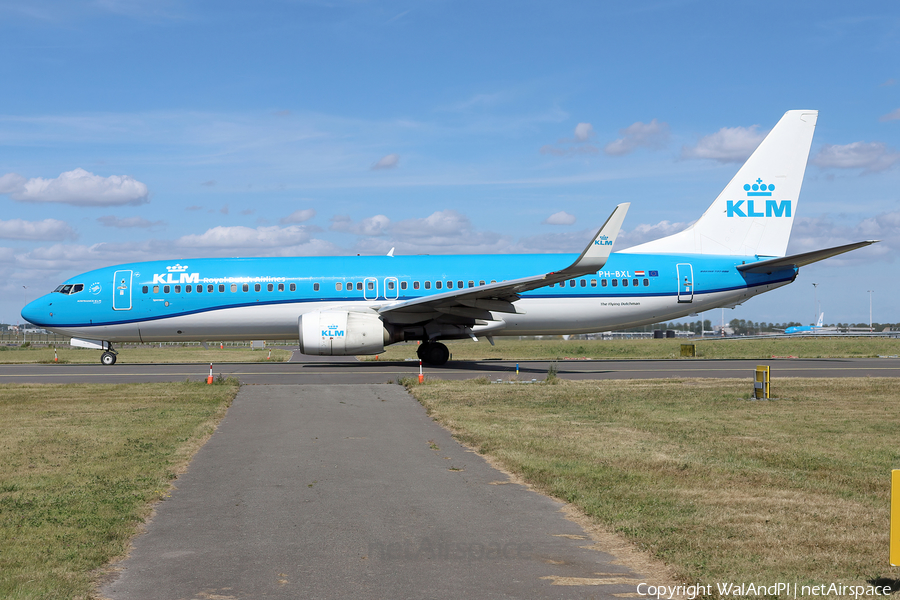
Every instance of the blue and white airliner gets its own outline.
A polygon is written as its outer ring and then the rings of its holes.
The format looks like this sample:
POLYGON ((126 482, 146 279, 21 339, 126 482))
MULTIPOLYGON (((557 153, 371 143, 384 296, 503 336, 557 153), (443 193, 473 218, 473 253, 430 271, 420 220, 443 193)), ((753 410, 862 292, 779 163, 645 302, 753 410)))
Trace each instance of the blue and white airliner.
POLYGON ((611 252, 629 205, 620 203, 581 254, 402 256, 193 259, 131 263, 94 270, 72 278, 22 309, 23 319, 51 331, 72 337, 72 345, 102 350, 101 363, 111 365, 116 362, 115 342, 200 341, 264 339, 299 340, 300 352, 312 355, 380 354, 388 344, 419 339, 418 356, 431 365, 445 364, 450 354, 441 340, 501 336, 572 334, 627 328, 666 321, 718 307, 733 307, 756 295, 792 283, 802 266, 874 243, 866 241, 785 257, 817 118, 817 110, 787 111, 706 212, 684 231, 619 252, 611 252))

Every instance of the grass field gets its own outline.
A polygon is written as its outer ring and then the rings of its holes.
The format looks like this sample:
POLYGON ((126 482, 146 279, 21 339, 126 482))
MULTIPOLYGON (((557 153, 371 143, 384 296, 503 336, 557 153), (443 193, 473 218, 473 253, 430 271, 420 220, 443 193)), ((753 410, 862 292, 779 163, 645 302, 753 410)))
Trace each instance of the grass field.
POLYGON ((122 554, 148 512, 150 502, 166 497, 171 482, 211 432, 238 390, 237 381, 221 381, 219 386, 193 383, 106 385, 0 385, 0 588, 0 598, 7 600, 71 599, 91 597, 96 571, 122 554))
MULTIPOLYGON (((689 340, 667 339, 615 340, 523 340, 497 337, 493 347, 485 341, 475 342, 464 340, 446 342, 453 360, 558 360, 588 358, 595 359, 662 359, 681 358, 681 344, 695 344, 697 358, 718 359, 768 359, 774 356, 793 356, 801 358, 843 358, 900 355, 900 338, 840 338, 832 337, 810 338, 738 339, 707 339, 689 340)), ((384 353, 379 355, 379 360, 402 360, 415 358, 416 343, 403 343, 388 347, 384 353)), ((374 357, 359 357, 363 359, 374 360, 374 357)))
POLYGON ((879 578, 900 579, 900 568, 891 568, 888 563, 890 471, 900 467, 900 390, 895 379, 780 379, 773 383, 774 401, 750 401, 750 380, 566 381, 528 385, 490 384, 485 379, 463 382, 429 380, 426 384, 406 383, 435 419, 450 428, 456 436, 544 492, 576 505, 584 513, 675 567, 683 581, 711 585, 717 582, 776 583, 856 583, 879 578))
MULTIPOLYGON (((266 362, 283 362, 289 360, 291 351, 271 348, 271 359, 268 358, 270 350, 252 350, 247 347, 227 347, 223 349, 210 345, 208 350, 198 346, 165 346, 161 348, 156 346, 124 347, 118 349, 117 364, 195 363, 266 362)), ((0 363, 55 363, 54 348, 50 347, 0 347, 0 363)), ((59 364, 99 364, 101 351, 79 348, 60 348, 56 350, 59 364)))

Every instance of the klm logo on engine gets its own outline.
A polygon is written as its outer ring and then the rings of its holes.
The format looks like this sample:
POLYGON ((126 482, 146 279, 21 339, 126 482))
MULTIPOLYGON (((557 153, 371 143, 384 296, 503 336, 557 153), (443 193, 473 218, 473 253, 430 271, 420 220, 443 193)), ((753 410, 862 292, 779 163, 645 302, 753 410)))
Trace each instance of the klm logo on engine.
POLYGON ((612 240, 610 240, 608 236, 602 235, 604 236, 600 236, 595 240, 594 244, 597 245, 603 246, 607 245, 611 245, 613 244, 612 240))
POLYGON ((322 330, 322 337, 344 337, 344 330, 339 329, 339 325, 329 325, 327 328, 322 330))
MULTIPOLYGON (((764 200, 764 207, 761 200, 748 199, 735 201, 731 200, 726 201, 726 209, 727 217, 785 217, 789 218, 792 216, 790 200, 779 201, 775 200, 764 200)), ((765 184, 759 177, 754 184, 745 184, 743 187, 749 197, 771 197, 775 189, 775 184, 765 184)))

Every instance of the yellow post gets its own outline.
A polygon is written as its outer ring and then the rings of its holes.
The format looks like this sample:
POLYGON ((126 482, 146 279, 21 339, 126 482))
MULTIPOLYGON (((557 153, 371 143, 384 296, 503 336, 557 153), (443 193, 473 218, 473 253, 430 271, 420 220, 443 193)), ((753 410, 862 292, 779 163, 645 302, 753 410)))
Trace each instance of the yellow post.
POLYGON ((900 470, 892 470, 891 507, 890 530, 890 560, 891 566, 900 566, 900 470))
POLYGON ((757 400, 763 398, 768 399, 770 394, 769 386, 770 380, 769 366, 766 365, 756 366, 754 386, 754 396, 757 400))

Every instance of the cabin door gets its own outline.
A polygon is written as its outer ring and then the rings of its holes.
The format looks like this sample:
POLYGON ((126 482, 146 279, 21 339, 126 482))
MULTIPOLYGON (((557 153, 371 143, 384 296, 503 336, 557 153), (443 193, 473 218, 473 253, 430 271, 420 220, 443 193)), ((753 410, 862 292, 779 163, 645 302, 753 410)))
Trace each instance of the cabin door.
POLYGON ((693 299, 694 291, 693 272, 692 265, 687 263, 680 263, 676 265, 678 282, 677 302, 682 303, 691 303, 693 299))
POLYGON ((113 292, 113 310, 131 310, 132 306, 132 270, 119 270, 114 273, 113 292))

